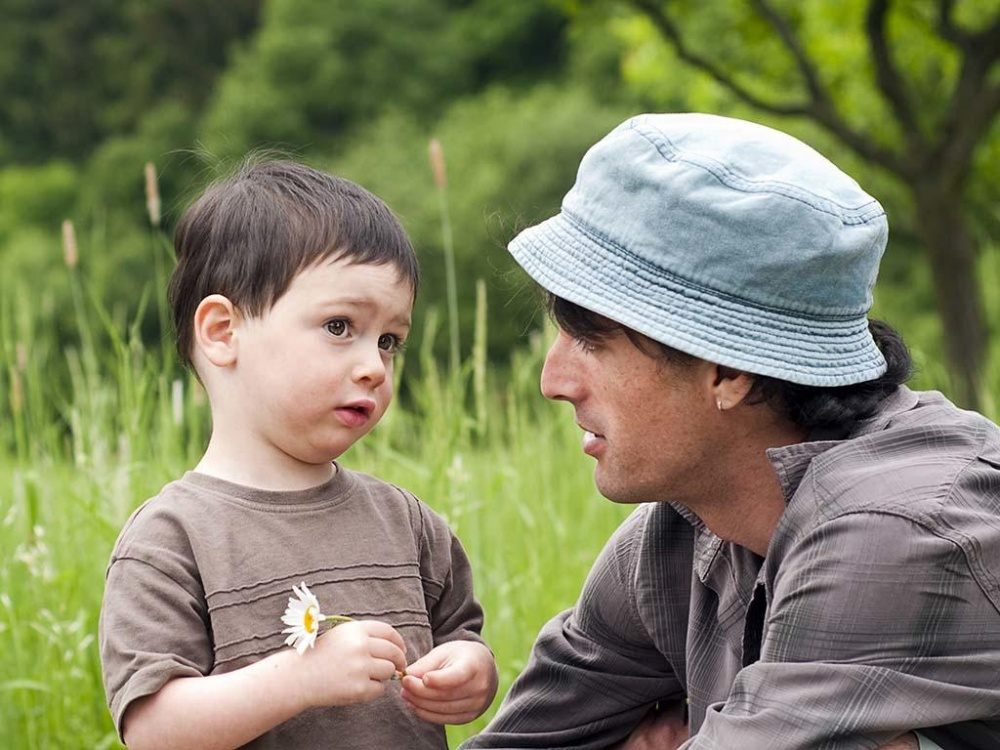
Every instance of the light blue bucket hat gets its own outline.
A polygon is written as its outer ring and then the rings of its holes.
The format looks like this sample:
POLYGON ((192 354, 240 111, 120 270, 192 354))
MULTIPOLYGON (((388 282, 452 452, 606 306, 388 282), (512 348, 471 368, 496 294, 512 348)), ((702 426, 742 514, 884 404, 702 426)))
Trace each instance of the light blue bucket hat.
POLYGON ((884 209, 854 181, 817 152, 789 135, 761 125, 712 114, 644 114, 625 121, 588 151, 580 165, 575 184, 563 200, 561 213, 517 235, 508 247, 516 261, 546 290, 679 350, 712 362, 794 383, 813 386, 842 386, 871 380, 883 374, 887 365, 868 331, 867 314, 888 231, 884 209))

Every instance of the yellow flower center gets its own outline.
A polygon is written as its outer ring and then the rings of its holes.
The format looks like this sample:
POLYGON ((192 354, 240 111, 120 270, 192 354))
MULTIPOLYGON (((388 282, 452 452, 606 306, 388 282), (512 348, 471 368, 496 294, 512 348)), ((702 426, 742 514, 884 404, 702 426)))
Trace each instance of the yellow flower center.
POLYGON ((303 620, 303 627, 308 633, 312 633, 316 631, 317 623, 315 616, 316 607, 310 606, 305 610, 303 620))

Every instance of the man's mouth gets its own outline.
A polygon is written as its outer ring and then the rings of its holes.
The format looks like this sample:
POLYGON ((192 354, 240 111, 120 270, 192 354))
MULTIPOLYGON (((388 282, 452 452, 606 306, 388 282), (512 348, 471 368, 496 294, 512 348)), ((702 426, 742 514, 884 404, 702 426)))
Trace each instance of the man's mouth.
POLYGON ((584 453, 595 457, 603 448, 606 443, 605 437, 600 434, 585 430, 582 439, 582 448, 584 453))

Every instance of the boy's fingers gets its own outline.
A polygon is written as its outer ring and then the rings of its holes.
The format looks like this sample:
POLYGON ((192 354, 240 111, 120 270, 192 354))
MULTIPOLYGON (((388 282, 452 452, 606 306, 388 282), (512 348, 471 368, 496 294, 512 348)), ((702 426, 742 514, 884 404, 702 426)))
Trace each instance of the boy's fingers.
POLYGON ((408 666, 406 675, 401 680, 401 686, 406 693, 421 700, 436 699, 442 701, 443 697, 439 689, 429 686, 425 681, 424 677, 419 675, 412 675, 408 666))
POLYGON ((406 666, 406 662, 405 653, 394 643, 384 639, 378 638, 371 638, 369 642, 369 653, 374 659, 389 663, 393 666, 392 673, 383 679, 387 679, 396 673, 394 672, 404 670, 406 666))
POLYGON ((459 714, 478 710, 481 706, 481 698, 476 696, 465 696, 449 699, 437 696, 416 695, 411 691, 404 688, 401 692, 400 697, 414 708, 418 708, 424 712, 437 714, 443 716, 459 714))
POLYGON ((406 672, 417 677, 422 677, 426 674, 438 669, 444 669, 446 660, 442 659, 441 654, 436 651, 432 651, 419 658, 411 664, 407 666, 406 672))
POLYGON ((395 664, 391 661, 383 659, 376 659, 372 661, 369 673, 369 679, 379 682, 385 682, 391 679, 396 672, 395 664))
POLYGON ((465 724, 474 720, 478 715, 478 711, 475 710, 462 713, 440 713, 433 711, 428 711, 418 706, 411 706, 414 713, 419 718, 432 723, 444 725, 458 725, 465 724))
POLYGON ((472 672, 471 668, 461 665, 449 665, 442 668, 429 671, 422 676, 423 684, 432 689, 447 689, 456 687, 469 681, 472 676, 472 672))
POLYGON ((412 705, 425 711, 445 715, 453 715, 477 710, 481 705, 481 696, 464 696, 460 698, 450 699, 438 698, 430 696, 421 696, 414 694, 411 690, 404 689, 400 696, 412 705))
POLYGON ((405 653, 406 648, 404 640, 397 630, 387 623, 371 620, 358 621, 358 624, 363 627, 369 636, 385 640, 394 644, 405 653))

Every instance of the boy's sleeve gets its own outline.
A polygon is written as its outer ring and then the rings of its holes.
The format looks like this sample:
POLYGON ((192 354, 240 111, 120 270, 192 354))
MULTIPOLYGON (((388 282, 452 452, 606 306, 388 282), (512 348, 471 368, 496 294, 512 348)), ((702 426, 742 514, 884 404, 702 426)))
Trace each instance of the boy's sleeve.
POLYGON ((99 626, 99 640, 104 684, 111 715, 121 738, 122 720, 127 708, 134 700, 155 693, 168 681, 176 677, 206 675, 213 667, 213 651, 201 586, 194 563, 177 553, 178 546, 163 543, 174 531, 154 523, 150 533, 136 533, 135 524, 130 524, 116 548, 108 568, 99 626))
POLYGON ((418 500, 420 511, 420 569, 424 594, 435 646, 449 641, 468 640, 482 642, 483 609, 474 595, 471 565, 463 547, 444 519, 418 500))
POLYGON ((641 507, 622 524, 597 558, 575 607, 554 618, 542 629, 533 648, 528 665, 509 690, 497 714, 485 730, 462 745, 462 750, 477 748, 527 749, 532 748, 558 748, 588 750, 605 749, 629 734, 657 701, 683 700, 683 689, 672 667, 655 646, 637 611, 635 586, 637 561, 636 546, 649 513, 641 507))

